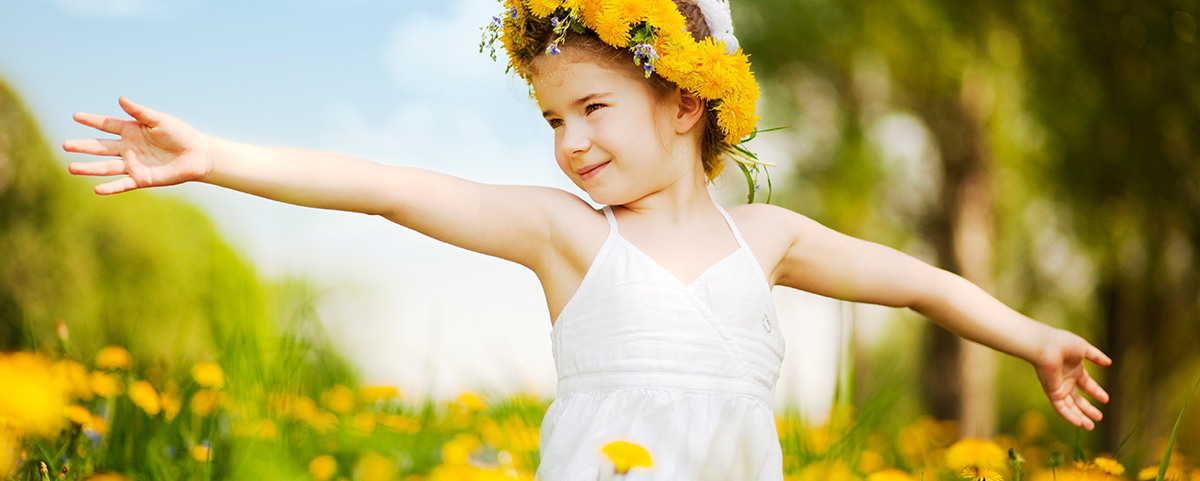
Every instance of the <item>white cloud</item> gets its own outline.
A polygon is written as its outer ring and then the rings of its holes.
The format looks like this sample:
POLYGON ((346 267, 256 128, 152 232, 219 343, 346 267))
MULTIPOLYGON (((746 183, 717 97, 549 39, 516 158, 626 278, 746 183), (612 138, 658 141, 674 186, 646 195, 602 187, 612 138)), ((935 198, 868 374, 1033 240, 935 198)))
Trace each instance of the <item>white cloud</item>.
POLYGON ((68 13, 93 16, 125 18, 168 17, 181 13, 192 6, 201 2, 200 0, 60 0, 52 0, 52 3, 68 13))

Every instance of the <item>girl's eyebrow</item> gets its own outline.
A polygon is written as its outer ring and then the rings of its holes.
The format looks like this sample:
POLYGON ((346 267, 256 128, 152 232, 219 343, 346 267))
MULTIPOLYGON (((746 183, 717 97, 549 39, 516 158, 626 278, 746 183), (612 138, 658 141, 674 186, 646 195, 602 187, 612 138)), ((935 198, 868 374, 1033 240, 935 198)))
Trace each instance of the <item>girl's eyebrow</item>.
MULTIPOLYGON (((612 91, 611 92, 595 93, 589 94, 573 102, 571 106, 575 107, 590 102, 594 100, 604 98, 613 95, 612 91)), ((548 117, 553 114, 553 110, 545 110, 543 113, 543 117, 548 117)))

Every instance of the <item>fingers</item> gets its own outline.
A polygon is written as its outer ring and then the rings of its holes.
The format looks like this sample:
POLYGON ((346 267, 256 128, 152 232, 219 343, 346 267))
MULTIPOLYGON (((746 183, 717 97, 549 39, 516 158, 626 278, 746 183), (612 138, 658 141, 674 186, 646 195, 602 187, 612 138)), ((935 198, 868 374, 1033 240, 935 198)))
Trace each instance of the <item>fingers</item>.
POLYGON ((1075 394, 1075 404, 1080 408, 1081 412, 1094 421, 1099 421, 1103 419, 1103 415, 1100 410, 1092 405, 1081 395, 1075 394))
POLYGON ((120 135, 125 126, 132 121, 129 121, 101 115, 85 112, 77 112, 73 117, 76 122, 114 135, 120 135))
MULTIPOLYGON (((1075 394, 1054 403, 1055 407, 1062 416, 1074 425, 1081 427, 1089 431, 1093 430, 1095 426, 1093 420, 1084 414, 1083 410, 1077 401, 1081 401, 1090 408, 1095 411, 1083 398, 1075 394)), ((1099 414, 1098 409, 1095 413, 1099 414)))
POLYGON ((137 189, 137 186, 132 177, 125 177, 124 178, 98 185, 94 189, 96 194, 105 195, 115 194, 137 189))
POLYGON ((1112 360, 1099 349, 1089 345, 1085 358, 1094 363, 1101 366, 1108 366, 1112 364, 1112 360))
POLYGON ((72 152, 103 156, 120 156, 121 141, 116 139, 74 139, 65 141, 63 145, 63 149, 68 152, 72 152))
POLYGON ((135 103, 123 97, 119 97, 119 103, 125 112, 142 124, 150 128, 154 128, 163 119, 164 115, 158 112, 135 103))
POLYGON ((1084 370, 1078 383, 1080 389, 1095 399, 1103 403, 1107 403, 1110 398, 1107 392, 1084 370))
POLYGON ((126 173, 126 164, 121 160, 107 160, 109 161, 87 162, 71 163, 68 169, 70 173, 77 175, 104 176, 117 175, 126 173))

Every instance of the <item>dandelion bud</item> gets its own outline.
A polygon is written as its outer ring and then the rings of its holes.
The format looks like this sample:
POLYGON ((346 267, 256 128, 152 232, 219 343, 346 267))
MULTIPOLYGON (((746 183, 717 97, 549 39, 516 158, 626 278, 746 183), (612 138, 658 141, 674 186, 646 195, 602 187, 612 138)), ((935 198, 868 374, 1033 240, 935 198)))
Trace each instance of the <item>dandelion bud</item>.
POLYGON ((47 464, 43 461, 39 462, 40 466, 40 470, 43 477, 48 476, 48 469, 47 464))

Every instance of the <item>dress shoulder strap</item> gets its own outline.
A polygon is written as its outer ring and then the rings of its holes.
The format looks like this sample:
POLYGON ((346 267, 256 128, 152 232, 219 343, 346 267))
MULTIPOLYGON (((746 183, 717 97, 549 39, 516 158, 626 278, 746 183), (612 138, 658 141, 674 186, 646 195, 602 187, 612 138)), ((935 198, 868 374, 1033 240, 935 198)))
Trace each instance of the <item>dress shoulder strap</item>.
POLYGON ((602 210, 607 219, 611 229, 612 233, 617 233, 618 229, 615 217, 615 215, 613 214, 611 206, 605 205, 602 210))
POLYGON ((718 204, 714 204, 718 210, 726 220, 739 246, 748 250, 749 248, 742 236, 731 216, 718 204))

